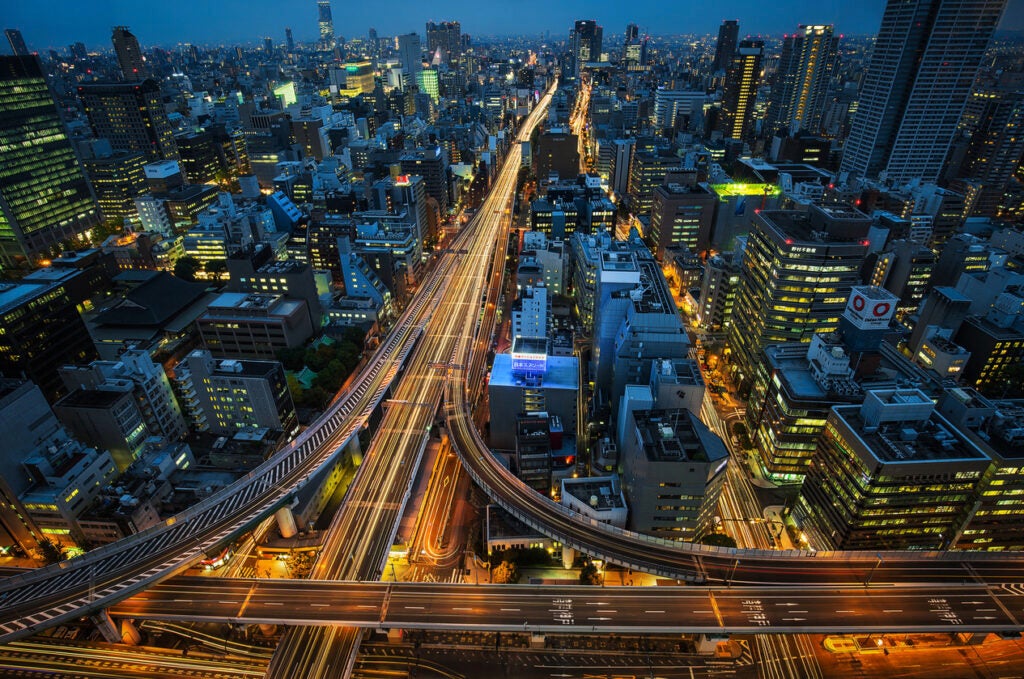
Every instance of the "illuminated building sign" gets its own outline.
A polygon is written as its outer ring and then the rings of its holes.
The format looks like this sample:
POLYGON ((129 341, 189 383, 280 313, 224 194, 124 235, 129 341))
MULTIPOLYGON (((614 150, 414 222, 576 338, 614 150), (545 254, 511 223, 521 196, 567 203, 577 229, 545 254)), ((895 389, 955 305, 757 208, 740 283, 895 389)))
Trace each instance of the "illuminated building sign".
POLYGON ((545 373, 546 369, 546 353, 511 352, 512 366, 512 372, 518 374, 532 374, 539 375, 545 373))

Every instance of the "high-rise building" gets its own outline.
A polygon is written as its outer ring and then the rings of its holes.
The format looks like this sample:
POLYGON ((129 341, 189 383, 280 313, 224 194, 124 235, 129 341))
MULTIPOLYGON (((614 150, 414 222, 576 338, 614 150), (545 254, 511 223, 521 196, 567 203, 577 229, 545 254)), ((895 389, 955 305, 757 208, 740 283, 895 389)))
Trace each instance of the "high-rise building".
POLYGON ((422 68, 422 50, 419 36, 415 33, 409 33, 397 36, 396 40, 398 55, 402 65, 404 73, 410 76, 410 82, 415 83, 415 76, 422 68))
POLYGON ((1006 6, 1006 0, 888 0, 863 82, 858 106, 844 150, 841 171, 852 176, 875 178, 882 176, 893 182, 903 182, 917 178, 934 182, 943 168, 951 141, 981 61, 1006 6))
POLYGON ((51 401, 66 391, 57 372, 61 365, 91 360, 97 357, 95 346, 83 321, 62 283, 23 283, 0 283, 0 326, 4 331, 0 336, 0 374, 7 377, 27 377, 37 384, 51 401))
POLYGON ((447 21, 445 22, 428 22, 426 26, 427 46, 431 61, 439 54, 441 63, 449 65, 457 61, 461 53, 461 27, 459 21, 447 21))
POLYGON ((126 218, 137 219, 139 214, 134 200, 147 192, 146 179, 143 168, 146 163, 145 156, 139 152, 123 152, 103 157, 89 159, 83 162, 93 186, 104 221, 111 224, 120 223, 126 218))
POLYGON ((96 137, 108 140, 115 151, 143 152, 150 161, 177 159, 179 155, 171 127, 163 103, 159 85, 152 79, 140 82, 87 84, 79 86, 78 91, 93 131, 96 137))
POLYGON ((92 192, 69 140, 38 58, 34 56, 2 56, 0 60, 0 168, 0 268, 9 267, 16 259, 37 257, 53 250, 63 241, 83 234, 99 223, 99 215, 92 192))
POLYGON ((975 87, 967 106, 973 110, 971 136, 964 155, 964 161, 960 167, 959 176, 981 182, 981 189, 972 209, 974 215, 994 217, 997 213, 1004 192, 1024 152, 1024 90, 1010 84, 997 83, 975 87))
POLYGON ((742 40, 728 66, 723 96, 722 115, 720 119, 719 127, 729 139, 746 140, 753 132, 752 119, 757 92, 760 83, 761 63, 764 51, 763 40, 742 40))
POLYGON ((713 71, 717 71, 724 70, 729 67, 737 47, 739 30, 739 25, 737 20, 725 20, 720 27, 716 47, 716 51, 713 66, 713 71))
POLYGON ((767 119, 768 132, 786 128, 791 135, 803 129, 818 134, 826 107, 829 103, 829 87, 837 61, 838 37, 834 34, 832 25, 801 25, 798 33, 785 37, 775 82, 772 88, 767 119))
POLYGON ((809 342, 814 334, 835 331, 853 287, 860 282, 860 269, 870 243, 866 239, 870 223, 868 216, 852 208, 810 206, 809 212, 765 210, 755 213, 744 257, 728 343, 735 380, 745 391, 761 358, 761 349, 768 344, 797 341, 809 342))
POLYGON ((290 27, 286 27, 285 30, 286 48, 288 53, 294 53, 295 46, 292 29, 290 27))
POLYGON ((22 35, 18 29, 8 28, 4 32, 7 39, 10 45, 13 56, 29 56, 29 52, 22 35))
POLYGON ((649 233, 648 237, 658 261, 665 261, 666 249, 684 246, 691 252, 699 253, 709 248, 714 214, 718 198, 706 188, 698 184, 692 186, 673 182, 657 187, 654 192, 649 233))
POLYGON ((123 80, 131 82, 142 81, 150 76, 137 37, 132 34, 126 26, 118 26, 113 29, 112 42, 121 71, 123 80))
POLYGON ((318 0, 318 27, 320 43, 321 48, 332 49, 334 45, 335 38, 332 13, 330 0, 318 0))
POLYGON ((603 28, 593 20, 577 20, 569 37, 569 52, 568 75, 575 77, 579 76, 580 67, 587 62, 595 62, 600 60, 601 56, 603 28))

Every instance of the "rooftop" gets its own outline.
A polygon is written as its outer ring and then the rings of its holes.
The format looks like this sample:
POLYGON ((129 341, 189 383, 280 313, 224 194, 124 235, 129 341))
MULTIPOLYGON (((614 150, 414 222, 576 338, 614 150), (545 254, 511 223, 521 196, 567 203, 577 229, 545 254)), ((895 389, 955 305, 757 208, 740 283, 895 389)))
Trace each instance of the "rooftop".
POLYGON ((837 406, 833 411, 843 419, 866 445, 870 453, 878 460, 884 463, 920 463, 962 460, 987 462, 988 458, 976 447, 968 442, 965 436, 938 414, 934 413, 927 419, 907 422, 885 421, 873 427, 863 418, 860 406, 837 406))
POLYGON ((683 409, 634 411, 633 415, 638 436, 644 453, 650 462, 711 462, 728 457, 728 452, 722 440, 711 432, 690 411, 683 409))
POLYGON ((587 478, 563 479, 562 484, 563 492, 569 494, 598 511, 605 511, 625 507, 621 492, 617 491, 611 477, 593 477, 587 478))

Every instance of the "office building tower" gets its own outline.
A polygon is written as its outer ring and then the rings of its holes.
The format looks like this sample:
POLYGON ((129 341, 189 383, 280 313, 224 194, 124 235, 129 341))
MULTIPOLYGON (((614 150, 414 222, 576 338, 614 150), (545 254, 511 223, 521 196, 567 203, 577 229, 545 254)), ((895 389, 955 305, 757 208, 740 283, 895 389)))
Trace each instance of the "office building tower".
POLYGON ((418 72, 422 70, 422 50, 419 36, 415 33, 408 33, 396 37, 398 56, 403 68, 403 72, 410 77, 409 82, 415 84, 415 77, 418 72))
POLYGON ((702 280, 698 311, 698 323, 702 330, 714 333, 727 331, 732 322, 733 310, 740 277, 740 253, 729 252, 709 257, 705 264, 705 274, 702 280))
POLYGON ((961 378, 962 383, 971 385, 987 395, 1000 398, 1024 393, 1017 370, 1024 359, 1024 292, 1018 286, 1000 293, 984 316, 970 316, 961 323, 953 338, 956 344, 969 351, 970 355, 961 378))
POLYGON ((712 70, 716 72, 724 70, 728 68, 736 51, 738 42, 739 28, 738 20, 725 20, 720 27, 717 40, 716 49, 712 70))
POLYGON ((305 301, 300 299, 289 299, 280 294, 224 292, 210 302, 208 309, 196 322, 204 344, 217 357, 273 358, 279 350, 297 347, 310 338, 313 333, 311 314, 305 301))
POLYGON ((0 326, 4 331, 0 336, 0 374, 7 377, 26 377, 36 383, 51 401, 65 392, 57 369, 64 364, 88 361, 98 356, 88 331, 76 307, 61 283, 23 283, 0 283, 0 326))
POLYGON ((580 69, 585 63, 600 61, 601 57, 603 28, 593 20, 577 20, 569 37, 569 61, 567 65, 566 74, 572 77, 578 77, 580 69))
POLYGON ((8 28, 3 31, 9 43, 11 50, 12 56, 29 56, 29 52, 21 33, 18 29, 8 28))
POLYGON ((981 61, 1006 6, 1006 0, 890 0, 887 4, 861 88, 860 100, 844 150, 841 171, 853 177, 884 178, 899 184, 914 179, 935 181, 943 167, 952 139, 981 61))
POLYGON ((132 34, 126 26, 118 26, 113 29, 112 42, 119 66, 122 73, 122 80, 130 82, 135 82, 144 80, 150 76, 137 37, 132 34))
POLYGON ((319 42, 321 49, 333 49, 334 45, 335 37, 330 0, 318 0, 317 4, 318 8, 318 26, 319 42))
POLYGON ((174 369, 174 379, 183 407, 196 430, 221 435, 234 435, 240 431, 265 428, 288 435, 297 429, 297 418, 283 367, 278 361, 260 360, 216 360, 208 351, 197 349, 188 354, 174 369))
POLYGON ((978 495, 978 502, 967 523, 959 533, 955 548, 969 550, 1016 551, 1024 550, 1024 525, 1019 519, 1024 507, 1024 476, 1019 471, 1024 449, 1024 407, 1008 402, 993 403, 970 387, 949 389, 938 402, 939 411, 956 426, 975 435, 973 439, 992 460, 992 465, 982 480, 978 495))
POLYGON ((293 53, 295 49, 295 45, 293 35, 293 30, 289 27, 285 28, 286 47, 288 54, 293 53))
POLYGON ((83 236, 100 221, 92 192, 70 142, 37 57, 0 57, 0 168, 0 268, 7 268, 19 259, 34 259, 52 252, 64 241, 83 236))
POLYGON ((992 461, 976 442, 939 413, 930 397, 918 389, 893 389, 867 392, 863 405, 833 406, 802 486, 795 513, 814 548, 824 550, 896 550, 907 549, 938 550, 950 547, 976 504, 978 488, 992 461))
POLYGON ((639 28, 637 24, 631 23, 626 26, 624 38, 624 46, 626 46, 637 43, 639 39, 639 28))
POLYGON ((770 98, 766 125, 770 133, 783 129, 792 134, 805 130, 815 134, 820 132, 822 119, 829 101, 828 97, 830 86, 837 63, 838 37, 834 34, 832 25, 802 25, 799 32, 784 38, 781 56, 770 98))
MULTIPOLYGON (((968 108, 972 109, 970 141, 966 148, 958 176, 980 182, 981 188, 971 211, 973 215, 992 217, 997 216, 1003 195, 1024 152, 1024 91, 1011 83, 977 86, 968 103, 968 108)), ((968 110, 963 116, 968 119, 968 110)))
POLYGON ((178 153, 171 125, 164 107, 159 85, 152 79, 140 82, 87 84, 78 86, 78 92, 95 137, 109 140, 114 151, 143 152, 150 161, 178 159, 178 153))
POLYGON ((437 202, 439 214, 443 216, 447 215, 450 203, 449 199, 448 178, 448 161, 446 155, 440 145, 436 147, 405 152, 400 157, 399 161, 402 174, 407 176, 418 175, 423 178, 426 195, 437 202))
POLYGON ((702 185, 689 185, 672 182, 658 187, 654 190, 648 239, 658 261, 664 261, 667 249, 685 247, 692 253, 701 253, 709 248, 714 215, 717 204, 717 197, 702 185))
POLYGON ((760 360, 761 349, 768 344, 787 342, 809 342, 814 334, 835 331, 839 326, 839 319, 854 286, 860 283, 860 269, 869 246, 867 235, 871 219, 853 208, 831 207, 825 208, 812 205, 808 212, 772 210, 762 210, 755 214, 745 251, 733 316, 727 342, 736 382, 745 392, 760 360))
POLYGON ((723 94, 723 101, 719 127, 728 139, 747 140, 753 133, 752 119, 757 92, 760 83, 761 63, 764 51, 762 40, 742 40, 739 45, 728 66, 723 94))
POLYGON ((147 192, 146 179, 143 168, 147 162, 145 156, 139 152, 122 152, 102 157, 93 158, 84 161, 85 168, 93 187, 103 219, 109 224, 122 224, 124 219, 138 220, 139 213, 134 200, 147 192))
POLYGON ((431 62, 439 55, 441 64, 450 65, 457 61, 461 53, 461 27, 459 21, 448 21, 444 22, 428 22, 426 26, 427 46, 431 62))
POLYGON ((92 447, 108 451, 120 470, 126 469, 137 457, 150 434, 134 396, 132 383, 125 381, 113 381, 94 388, 81 387, 73 389, 54 404, 54 412, 65 427, 75 438, 92 447))
POLYGON ((84 60, 88 58, 88 52, 83 42, 76 42, 69 46, 69 50, 73 59, 76 60, 84 60))

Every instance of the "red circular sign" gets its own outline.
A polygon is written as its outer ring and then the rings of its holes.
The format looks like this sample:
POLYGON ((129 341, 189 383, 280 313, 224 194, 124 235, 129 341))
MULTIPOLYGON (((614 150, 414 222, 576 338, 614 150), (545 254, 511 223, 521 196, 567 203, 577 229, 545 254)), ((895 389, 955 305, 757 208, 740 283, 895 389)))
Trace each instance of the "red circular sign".
POLYGON ((875 317, 881 317, 885 315, 890 311, 891 305, 888 303, 883 302, 875 305, 873 309, 873 313, 875 317))
POLYGON ((853 308, 858 311, 862 311, 865 307, 866 303, 864 298, 858 295, 853 298, 853 308))

